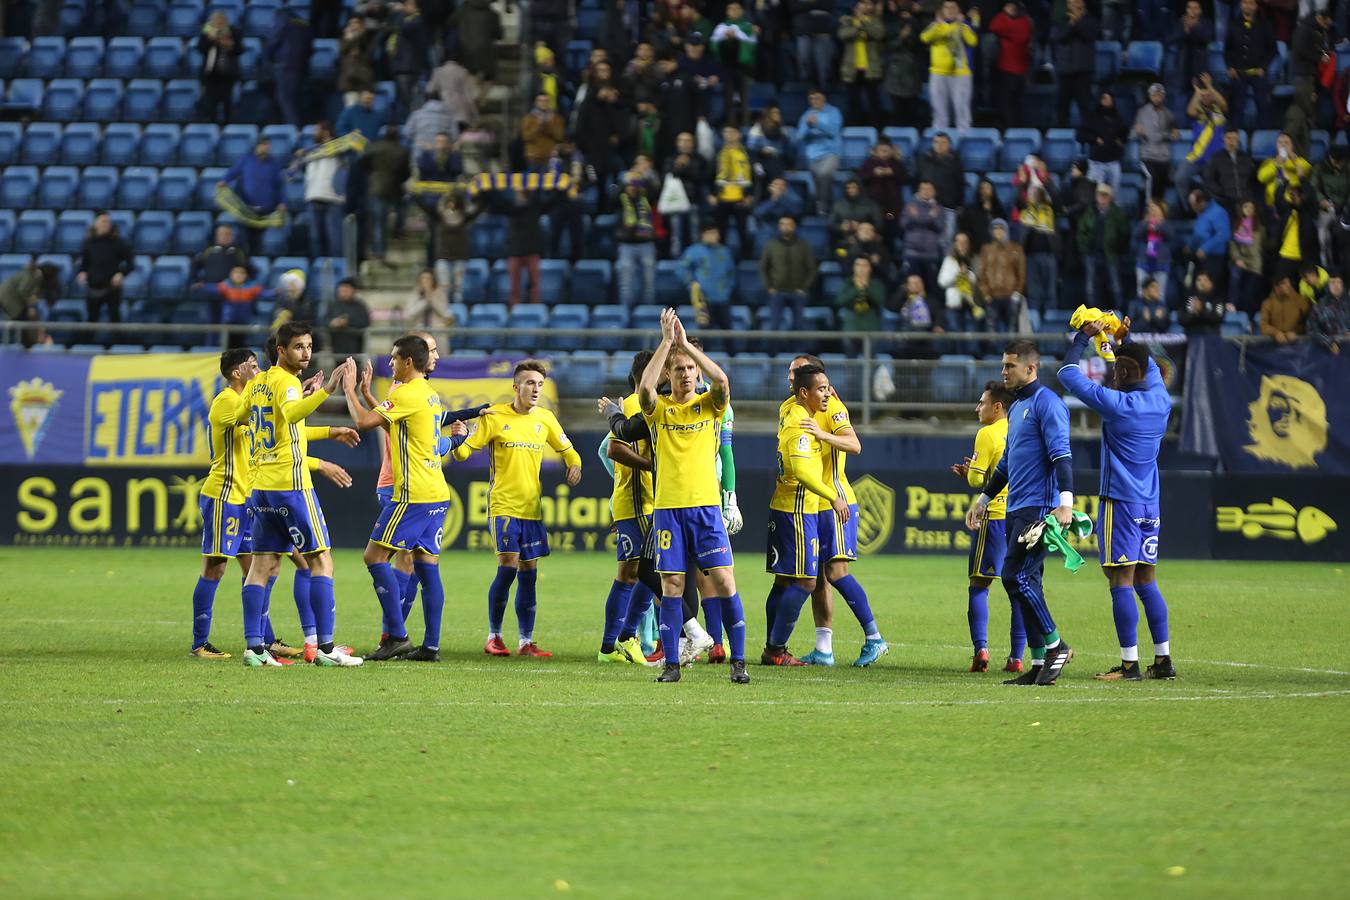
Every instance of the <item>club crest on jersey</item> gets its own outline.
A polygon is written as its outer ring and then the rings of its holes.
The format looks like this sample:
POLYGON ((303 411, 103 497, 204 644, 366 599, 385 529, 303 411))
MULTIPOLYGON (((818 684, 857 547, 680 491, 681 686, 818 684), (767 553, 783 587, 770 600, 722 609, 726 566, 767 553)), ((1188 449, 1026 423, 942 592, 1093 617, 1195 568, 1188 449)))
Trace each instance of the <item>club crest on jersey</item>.
POLYGON ((535 428, 536 434, 540 434, 542 430, 542 426, 543 425, 535 423, 535 428))
POLYGON ((63 392, 50 383, 35 377, 28 381, 21 381, 9 389, 11 399, 10 408, 21 438, 27 458, 34 459, 63 392))
POLYGON ((696 403, 692 409, 693 414, 697 415, 701 414, 701 403, 696 403))
POLYGON ((1029 408, 1024 408, 1022 411, 1022 417, 1024 420, 1027 416, 1029 412, 1029 408))
POLYGON ((895 490, 868 474, 854 482, 853 486, 858 505, 858 550, 865 554, 871 554, 885 547, 893 532, 895 516, 895 490))

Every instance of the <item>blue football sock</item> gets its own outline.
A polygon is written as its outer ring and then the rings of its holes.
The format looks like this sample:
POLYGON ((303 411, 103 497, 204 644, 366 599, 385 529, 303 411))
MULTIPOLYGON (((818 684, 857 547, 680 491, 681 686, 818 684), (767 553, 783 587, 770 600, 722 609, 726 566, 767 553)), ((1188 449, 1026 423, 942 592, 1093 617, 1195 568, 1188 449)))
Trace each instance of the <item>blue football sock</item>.
POLYGON ((191 649, 197 649, 206 643, 209 637, 212 619, 214 597, 219 586, 219 582, 200 577, 193 592, 193 635, 191 649))
POLYGON ((405 625, 410 613, 416 590, 417 578, 415 572, 411 573, 394 568, 394 576, 397 582, 399 592, 401 612, 401 617, 405 625), (409 596, 411 591, 413 596, 409 596))
POLYGON ((968 620, 971 640, 973 646, 976 651, 987 648, 988 606, 988 587, 971 585, 968 588, 968 620))
POLYGON ((713 597, 702 599, 702 607, 704 612, 706 629, 716 644, 720 645, 723 641, 723 612, 722 599, 713 597))
POLYGON ((775 582, 767 593, 765 604, 766 626, 766 643, 772 643, 770 637, 773 631, 784 589, 775 582))
POLYGON ((315 643, 316 629, 313 611, 310 600, 311 575, 308 569, 296 569, 293 583, 293 600, 295 604, 301 628, 307 643, 315 643))
POLYGON ((726 624, 726 631, 729 641, 729 656, 731 661, 745 661, 746 627, 743 605, 738 593, 734 593, 731 597, 719 598, 721 609, 722 619, 726 624))
POLYGON ((1137 647, 1138 639, 1137 632, 1139 616, 1133 588, 1128 586, 1110 588, 1113 615, 1119 646, 1123 648, 1137 647))
POLYGON ((1010 603, 1010 649, 1008 658, 1020 660, 1024 656, 1027 644, 1027 635, 1024 623, 1021 604, 1013 599, 1010 603))
POLYGON ((774 625, 769 637, 769 644, 778 647, 786 646, 799 617, 803 606, 810 599, 810 592, 795 584, 790 584, 782 589, 781 596, 775 618, 774 625))
POLYGON ((679 665, 679 642, 684 620, 683 615, 683 602, 680 596, 663 596, 659 610, 660 624, 660 639, 664 650, 666 665, 679 665))
POLYGON ((624 641, 636 636, 645 616, 652 606, 654 597, 652 592, 644 582, 640 581, 633 586, 628 602, 626 611, 618 637, 618 641, 624 641))
POLYGON ((602 650, 607 652, 612 651, 619 632, 623 625, 635 585, 614 580, 606 600, 604 612, 604 623, 602 635, 602 650))
POLYGON ((420 562, 414 564, 416 576, 422 587, 422 604, 425 630, 422 645, 430 649, 438 649, 441 629, 444 603, 444 590, 440 577, 438 563, 420 562))
POLYGON ((242 590, 244 635, 246 646, 253 647, 263 644, 262 612, 264 600, 265 588, 261 585, 253 585, 245 584, 242 590))
POLYGON ((847 575, 831 583, 834 587, 840 593, 862 627, 865 637, 869 639, 879 639, 881 636, 876 624, 865 590, 852 575, 847 575))
POLYGON ((402 614, 402 596, 392 566, 387 563, 368 564, 367 568, 372 578, 377 600, 381 607, 384 632, 394 639, 403 640, 408 637, 402 614))
POLYGON ((310 599, 316 625, 316 633, 317 643, 321 645, 332 643, 335 626, 336 605, 333 578, 325 576, 311 576, 310 599))
POLYGON ((272 644, 275 640, 275 635, 270 618, 270 598, 277 576, 271 576, 266 585, 264 591, 264 598, 262 614, 262 625, 264 642, 268 645, 272 644))
POLYGON ((1152 638, 1155 644, 1163 644, 1169 641, 1168 607, 1155 581, 1135 588, 1142 603, 1152 638))
POLYGON ((522 569, 518 573, 515 600, 515 609, 518 621, 518 634, 520 639, 524 641, 532 640, 534 630, 537 606, 536 592, 538 573, 538 569, 522 569))
POLYGON ((489 589, 488 600, 489 624, 489 633, 495 635, 500 635, 505 611, 510 595, 510 590, 518 571, 512 566, 498 566, 496 575, 489 589))

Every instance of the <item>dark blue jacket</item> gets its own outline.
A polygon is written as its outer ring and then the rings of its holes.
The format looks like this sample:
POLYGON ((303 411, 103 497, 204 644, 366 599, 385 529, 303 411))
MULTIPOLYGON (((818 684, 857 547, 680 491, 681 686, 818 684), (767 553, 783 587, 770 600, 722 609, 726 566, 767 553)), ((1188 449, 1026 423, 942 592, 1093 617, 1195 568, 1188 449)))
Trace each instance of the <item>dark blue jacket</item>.
POLYGON ((429 67, 429 31, 425 19, 419 15, 401 17, 396 26, 393 38, 391 69, 394 74, 422 75, 429 67))
POLYGON ((1018 390, 1008 417, 1009 426, 1005 452, 998 463, 991 483, 1008 484, 1007 512, 1034 507, 1050 509, 1059 506, 1059 490, 1071 490, 1071 486, 1060 483, 1056 473, 1057 463, 1067 459, 1070 474, 1072 461, 1069 436, 1069 418, 1067 406, 1055 393, 1038 380, 1018 390))
POLYGON ((303 73, 308 71, 313 37, 310 23, 286 5, 277 9, 272 30, 266 41, 264 49, 265 58, 277 69, 303 73))
POLYGON ((227 170, 222 180, 233 189, 246 204, 264 212, 270 212, 285 201, 285 181, 281 163, 274 158, 261 159, 254 153, 249 153, 238 160, 227 170))
POLYGON ((382 136, 386 118, 378 108, 367 109, 358 102, 344 108, 339 115, 335 128, 337 135, 341 136, 357 130, 370 141, 378 140, 382 136))

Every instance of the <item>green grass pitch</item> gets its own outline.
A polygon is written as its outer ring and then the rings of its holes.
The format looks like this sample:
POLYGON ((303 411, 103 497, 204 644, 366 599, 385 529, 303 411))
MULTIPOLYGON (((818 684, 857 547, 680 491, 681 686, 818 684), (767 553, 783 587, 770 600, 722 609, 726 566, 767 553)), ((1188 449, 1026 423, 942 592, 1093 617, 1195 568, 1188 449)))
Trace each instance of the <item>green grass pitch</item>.
MULTIPOLYGON (((654 670, 598 665, 594 658, 613 562, 600 555, 556 556, 542 565, 538 638, 554 660, 484 658, 485 590, 495 567, 489 554, 446 555, 445 663, 370 665, 360 670, 250 669, 187 658, 195 554, 179 550, 0 550, 0 704, 5 724, 0 766, 0 896, 233 896, 253 891, 444 896, 962 896, 1338 896, 1350 876, 1347 745, 1350 738, 1349 579, 1332 565, 1165 562, 1160 581, 1171 606, 1177 682, 1120 685, 1092 681, 1117 655, 1105 581, 1095 567, 1047 575, 1062 633, 1080 651, 1056 688, 1003 688, 998 674, 968 675, 963 559, 871 557, 856 565, 893 651, 871 670, 849 669, 861 637, 845 606, 836 621, 836 670, 752 670, 751 686, 730 685, 725 668, 700 665, 675 686, 653 684, 654 670)), ((378 628, 377 608, 358 552, 337 554, 338 638, 368 649, 378 628)), ((742 557, 740 573, 753 657, 762 641, 764 577, 757 558, 742 557)), ((233 575, 218 597, 213 641, 240 654, 240 607, 233 575)), ((286 569, 272 603, 280 634, 299 642, 286 569)), ((1005 651, 1007 607, 997 586, 991 597, 991 652, 1005 651)), ((808 612, 793 644, 804 653, 812 638, 808 612)))

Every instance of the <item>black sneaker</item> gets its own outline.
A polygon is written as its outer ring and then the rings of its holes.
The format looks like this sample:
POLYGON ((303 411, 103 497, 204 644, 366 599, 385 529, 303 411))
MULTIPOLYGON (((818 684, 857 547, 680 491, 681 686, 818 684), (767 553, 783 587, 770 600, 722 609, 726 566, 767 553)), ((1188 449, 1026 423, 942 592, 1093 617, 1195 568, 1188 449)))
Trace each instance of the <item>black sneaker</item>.
POLYGON ((662 673, 656 680, 659 683, 671 683, 678 682, 681 677, 681 667, 677 664, 665 664, 662 673))
POLYGON ((1054 684, 1065 666, 1072 658, 1073 654, 1072 648, 1062 639, 1056 647, 1047 649, 1044 662, 1036 680, 1036 685, 1045 686, 1054 684))
POLYGON ((1143 677, 1152 680, 1171 680, 1177 678, 1177 673, 1169 656, 1156 656, 1153 664, 1148 667, 1143 677))
POLYGON ((746 664, 744 660, 733 660, 730 664, 730 679, 733 683, 740 684, 748 684, 750 681, 750 677, 746 671, 746 664))
POLYGON ((1023 673, 1014 678, 1002 681, 1003 685, 1028 686, 1037 684, 1038 676, 1042 666, 1032 665, 1026 669, 1023 673))
POLYGON ((401 660, 427 662, 439 662, 440 658, 438 650, 431 649, 424 646, 419 646, 397 657, 401 660))
POLYGON ((368 661, 388 661, 415 649, 406 635, 403 639, 391 637, 387 640, 382 642, 379 648, 363 658, 368 661))
POLYGON ((1139 681, 1144 679, 1139 662, 1135 661, 1122 661, 1121 665, 1113 667, 1106 672, 1094 675, 1095 680, 1110 681, 1122 680, 1133 681, 1139 681))

